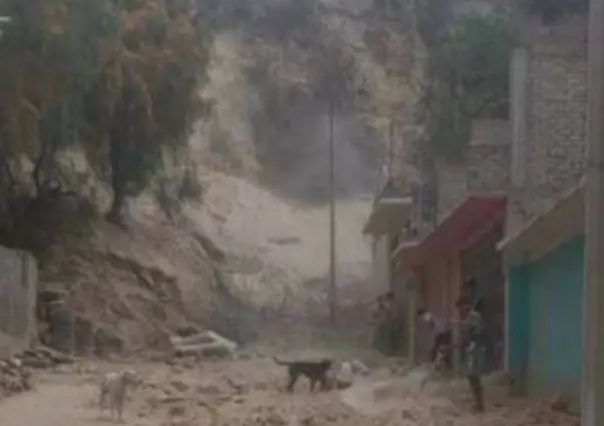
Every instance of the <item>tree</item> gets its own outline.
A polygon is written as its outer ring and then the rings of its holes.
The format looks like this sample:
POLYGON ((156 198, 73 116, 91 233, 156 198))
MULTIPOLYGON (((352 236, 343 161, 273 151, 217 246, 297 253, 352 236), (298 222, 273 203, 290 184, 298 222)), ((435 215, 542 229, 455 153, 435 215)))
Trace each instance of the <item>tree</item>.
POLYGON ((430 52, 423 109, 423 120, 426 125, 428 147, 432 153, 453 159, 461 154, 470 134, 471 121, 481 114, 496 115, 507 113, 507 107, 509 84, 509 59, 513 43, 513 33, 507 20, 497 15, 467 15, 455 24, 430 52))
POLYGON ((0 154, 0 237, 3 244, 30 250, 37 254, 50 245, 67 219, 60 212, 63 200, 70 192, 64 187, 56 161, 58 151, 77 142, 83 125, 82 104, 83 94, 96 75, 97 40, 102 37, 104 13, 100 3, 81 0, 5 0, 0 2, 0 12, 11 20, 3 25, 0 41, 0 154), (28 163, 33 167, 22 167, 28 163))
MULTIPOLYGON (((24 232, 35 233, 31 225, 33 215, 38 219, 52 217, 48 210, 59 204, 59 199, 75 189, 66 187, 59 173, 56 154, 61 150, 77 144, 86 147, 91 165, 101 171, 107 169, 115 197, 109 216, 117 220, 125 198, 141 191, 161 165, 163 150, 178 148, 186 138, 198 104, 196 90, 204 73, 206 60, 205 41, 207 36, 194 2, 186 0, 0 0, 0 13, 10 17, 11 21, 3 25, 0 41, 0 194, 0 236, 5 244, 27 248, 28 242, 14 243, 24 232), (33 165, 30 171, 19 166, 25 158, 33 165)), ((41 228, 55 228, 57 224, 44 219, 41 228)))
POLYGON ((200 105, 197 90, 207 59, 204 41, 206 34, 201 26, 192 3, 186 0, 161 0, 149 1, 131 0, 113 5, 113 13, 118 19, 118 31, 103 41, 100 72, 98 81, 87 97, 88 120, 93 126, 97 135, 93 145, 94 149, 107 152, 111 175, 110 181, 113 191, 113 202, 108 218, 119 222, 122 206, 127 197, 137 194, 146 187, 151 178, 161 165, 163 149, 176 149, 185 140, 200 105))

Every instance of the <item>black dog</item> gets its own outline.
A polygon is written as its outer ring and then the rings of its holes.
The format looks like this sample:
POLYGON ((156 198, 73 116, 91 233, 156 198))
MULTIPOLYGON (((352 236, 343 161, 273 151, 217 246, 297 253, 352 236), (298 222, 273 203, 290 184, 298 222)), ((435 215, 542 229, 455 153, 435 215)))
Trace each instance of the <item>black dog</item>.
POLYGON ((307 360, 303 361, 281 361, 275 357, 274 359, 277 364, 286 366, 288 367, 289 381, 287 388, 288 391, 292 391, 300 375, 306 376, 310 381, 310 390, 313 391, 317 382, 320 383, 322 390, 328 390, 327 373, 333 363, 333 361, 327 359, 315 360, 311 361, 307 360))

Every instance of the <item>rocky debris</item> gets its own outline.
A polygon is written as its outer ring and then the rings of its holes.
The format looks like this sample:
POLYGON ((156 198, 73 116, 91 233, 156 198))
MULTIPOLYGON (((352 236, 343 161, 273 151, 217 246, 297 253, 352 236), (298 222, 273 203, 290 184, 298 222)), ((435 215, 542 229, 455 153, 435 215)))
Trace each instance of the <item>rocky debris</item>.
POLYGON ((32 375, 31 371, 17 358, 4 361, 0 361, 0 399, 12 395, 33 389, 32 375))
POLYGON ((364 363, 359 360, 353 360, 351 363, 352 368, 353 372, 355 375, 366 376, 370 373, 369 369, 364 363))
POLYGON ((181 417, 185 416, 186 412, 187 411, 185 406, 181 404, 177 405, 172 405, 169 409, 169 415, 172 417, 181 417))
POLYGON ((176 336, 180 337, 181 338, 185 338, 196 335, 203 332, 203 330, 198 327, 194 325, 188 324, 186 324, 181 326, 176 329, 176 336))
POLYGON ((345 389, 353 385, 354 379, 354 374, 352 364, 349 362, 343 362, 341 365, 339 370, 335 377, 335 383, 337 389, 345 389))
POLYGON ((39 346, 32 349, 25 350, 22 354, 18 355, 17 357, 25 367, 36 368, 49 368, 55 366, 73 364, 74 360, 73 358, 60 352, 44 346, 39 346))
POLYGON ((178 357, 189 356, 214 357, 222 358, 232 356, 238 347, 237 344, 227 339, 212 331, 204 331, 187 337, 171 336, 170 341, 173 348, 174 356, 178 357))
POLYGON ((512 422, 506 422, 511 426, 522 426, 526 425, 543 426, 548 425, 571 426, 580 426, 580 415, 577 413, 573 413, 569 411, 570 405, 566 402, 561 403, 562 398, 556 397, 553 400, 545 401, 532 407, 524 412, 524 414, 512 422))
POLYGON ((237 378, 227 377, 227 381, 233 390, 239 394, 249 393, 250 389, 250 385, 245 380, 237 378))
POLYGON ((182 381, 178 380, 174 380, 171 382, 171 386, 175 389, 180 392, 185 392, 190 389, 189 385, 188 385, 182 381))
POLYGON ((550 406, 552 410, 568 414, 572 416, 580 416, 580 400, 579 398, 561 394, 557 394, 552 397, 550 402, 550 406))

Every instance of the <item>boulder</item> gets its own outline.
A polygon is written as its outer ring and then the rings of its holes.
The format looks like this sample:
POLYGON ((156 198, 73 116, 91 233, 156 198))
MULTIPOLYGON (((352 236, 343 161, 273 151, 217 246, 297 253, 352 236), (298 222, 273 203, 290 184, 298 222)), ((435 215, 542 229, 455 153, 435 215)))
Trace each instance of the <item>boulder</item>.
POLYGON ((188 337, 171 336, 170 341, 173 347, 175 355, 179 357, 188 356, 219 357, 226 357, 231 355, 237 350, 237 344, 223 337, 212 331, 205 331, 188 337))
POLYGON ((349 362, 343 362, 335 378, 336 385, 338 389, 345 389, 349 387, 353 384, 354 380, 354 376, 352 364, 349 362))

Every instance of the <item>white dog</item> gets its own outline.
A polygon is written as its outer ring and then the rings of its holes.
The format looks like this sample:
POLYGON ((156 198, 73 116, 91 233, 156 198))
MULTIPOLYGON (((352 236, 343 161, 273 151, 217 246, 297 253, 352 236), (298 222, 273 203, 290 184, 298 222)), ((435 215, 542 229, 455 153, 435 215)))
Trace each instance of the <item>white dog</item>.
POLYGON ((119 422, 123 421, 122 416, 128 388, 133 387, 139 384, 140 380, 136 372, 132 370, 125 370, 119 373, 113 372, 105 375, 100 385, 100 396, 99 405, 101 416, 104 410, 107 397, 108 399, 110 414, 112 419, 115 419, 116 415, 119 422))

